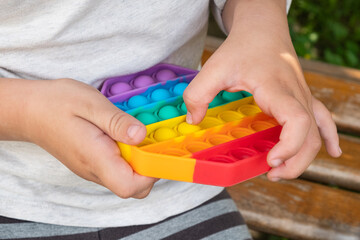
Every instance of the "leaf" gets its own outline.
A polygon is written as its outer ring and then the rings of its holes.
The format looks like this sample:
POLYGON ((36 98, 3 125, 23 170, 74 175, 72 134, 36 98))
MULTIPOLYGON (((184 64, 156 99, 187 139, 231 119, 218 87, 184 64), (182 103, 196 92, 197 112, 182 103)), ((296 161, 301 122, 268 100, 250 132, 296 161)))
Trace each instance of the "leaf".
POLYGON ((355 54, 359 52, 360 48, 358 44, 357 44, 353 41, 346 41, 345 44, 345 48, 350 51, 351 51, 355 54))
POLYGON ((334 22, 332 21, 328 23, 332 25, 332 28, 331 28, 335 38, 335 40, 339 40, 338 41, 343 39, 347 36, 349 32, 346 26, 345 26, 339 22, 334 22))
POLYGON ((354 66, 358 65, 359 61, 359 57, 352 52, 353 51, 347 50, 346 49, 345 54, 346 62, 352 67, 356 67, 354 66))
POLYGON ((330 63, 338 65, 344 65, 344 61, 342 57, 343 56, 341 56, 337 54, 332 52, 331 50, 327 49, 326 49, 324 53, 325 60, 330 63))

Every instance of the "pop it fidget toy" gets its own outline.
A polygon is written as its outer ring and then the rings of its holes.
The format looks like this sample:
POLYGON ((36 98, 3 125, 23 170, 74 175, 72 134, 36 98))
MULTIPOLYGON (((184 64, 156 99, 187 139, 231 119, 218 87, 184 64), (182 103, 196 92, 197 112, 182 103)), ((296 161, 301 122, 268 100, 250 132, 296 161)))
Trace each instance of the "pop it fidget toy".
POLYGON ((267 152, 279 141, 281 128, 275 120, 261 112, 250 94, 243 91, 234 93, 223 91, 218 94, 210 104, 206 116, 199 125, 189 125, 185 120, 187 111, 181 95, 189 83, 196 75, 196 71, 167 64, 159 64, 140 73, 106 79, 101 92, 112 102, 121 109, 132 115, 145 124, 147 129, 147 135, 143 142, 137 146, 118 143, 123 156, 137 173, 147 176, 182 181, 221 186, 230 186, 267 172, 270 168, 266 161, 267 152), (141 79, 140 83, 136 82, 141 79))

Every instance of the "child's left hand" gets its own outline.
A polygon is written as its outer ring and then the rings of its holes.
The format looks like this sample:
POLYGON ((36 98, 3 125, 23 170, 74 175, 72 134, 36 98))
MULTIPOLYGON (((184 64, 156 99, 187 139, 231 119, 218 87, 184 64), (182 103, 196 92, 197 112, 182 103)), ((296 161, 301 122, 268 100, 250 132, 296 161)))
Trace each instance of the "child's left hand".
POLYGON ((245 90, 253 94, 255 100, 261 109, 267 114, 274 117, 283 127, 279 143, 268 153, 268 164, 274 168, 268 173, 269 180, 289 179, 298 177, 307 168, 318 152, 321 146, 321 136, 325 141, 327 150, 331 156, 336 157, 341 155, 336 127, 329 112, 324 105, 313 97, 306 83, 289 35, 284 0, 252 1, 237 0, 233 1, 228 0, 223 13, 223 18, 226 27, 231 31, 226 40, 206 63, 200 72, 184 92, 184 98, 188 111, 187 122, 195 124, 199 123, 205 115, 208 105, 220 90, 235 91, 245 90))

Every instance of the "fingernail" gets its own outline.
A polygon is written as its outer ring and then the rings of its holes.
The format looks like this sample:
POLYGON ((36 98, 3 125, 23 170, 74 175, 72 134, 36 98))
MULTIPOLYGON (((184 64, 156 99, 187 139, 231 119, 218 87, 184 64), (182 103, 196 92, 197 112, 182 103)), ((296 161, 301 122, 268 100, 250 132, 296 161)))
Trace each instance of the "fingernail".
POLYGON ((192 115, 188 110, 186 117, 186 121, 188 124, 192 124, 193 120, 192 122, 192 115))
POLYGON ((135 138, 141 127, 142 126, 137 125, 133 125, 129 127, 127 131, 128 136, 132 139, 135 138))
POLYGON ((342 151, 339 145, 339 153, 342 154, 342 151))
POLYGON ((277 167, 281 165, 283 163, 282 160, 278 159, 274 159, 276 160, 272 160, 271 163, 272 167, 277 167))
POLYGON ((269 180, 275 182, 276 182, 280 180, 280 178, 276 177, 274 177, 269 180))

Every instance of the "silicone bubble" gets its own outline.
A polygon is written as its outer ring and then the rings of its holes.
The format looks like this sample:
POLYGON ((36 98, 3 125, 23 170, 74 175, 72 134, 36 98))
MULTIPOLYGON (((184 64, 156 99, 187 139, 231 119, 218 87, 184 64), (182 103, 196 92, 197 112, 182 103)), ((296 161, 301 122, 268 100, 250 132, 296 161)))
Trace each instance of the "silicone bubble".
POLYGON ((187 148, 185 149, 192 153, 196 152, 212 147, 212 145, 208 143, 203 142, 199 142, 195 141, 197 142, 188 142, 185 148, 187 148))
POLYGON ((196 125, 192 125, 185 122, 180 123, 177 127, 177 131, 181 134, 184 135, 188 134, 201 130, 201 128, 200 127, 196 125))
POLYGON ((243 105, 238 108, 237 111, 247 116, 255 115, 256 114, 260 112, 261 112, 260 108, 254 105, 246 104, 248 105, 243 105))
POLYGON ((226 111, 219 113, 218 116, 220 119, 226 122, 235 121, 242 119, 244 116, 244 115, 234 111, 226 111))
POLYGON ((120 103, 114 103, 115 106, 120 109, 124 109, 124 105, 120 103))
POLYGON ((242 95, 245 97, 249 97, 253 95, 252 94, 246 91, 242 91, 242 95))
POLYGON ((165 89, 158 89, 154 90, 151 94, 151 99, 154 101, 160 101, 171 97, 171 95, 169 91, 165 89))
POLYGON ((169 80, 177 77, 175 73, 172 71, 168 69, 161 69, 163 70, 159 70, 156 74, 156 79, 161 82, 169 80))
POLYGON ((163 120, 164 120, 177 117, 181 115, 179 111, 176 107, 169 105, 167 105, 163 107, 158 111, 158 117, 163 120))
POLYGON ((133 80, 133 85, 137 88, 143 87, 153 84, 155 82, 153 78, 151 76, 145 75, 141 75, 137 77, 133 80))
POLYGON ((209 106, 210 108, 218 106, 222 104, 223 102, 223 101, 220 95, 216 95, 212 101, 213 102, 209 103, 209 106))
POLYGON ((275 126, 274 124, 264 121, 255 121, 250 124, 250 128, 257 132, 260 131, 262 131, 275 126))
POLYGON ((215 155, 217 156, 213 156, 207 159, 209 161, 216 162, 227 163, 231 163, 236 161, 235 159, 229 156, 225 155, 215 155))
POLYGON ((113 95, 114 95, 128 91, 132 89, 132 88, 128 83, 122 82, 118 82, 113 84, 112 84, 110 89, 110 93, 113 95))
POLYGON ((188 83, 179 83, 175 85, 173 89, 173 93, 176 95, 181 96, 188 85, 188 83))
POLYGON ((257 154, 257 150, 256 152, 255 150, 250 148, 239 147, 234 149, 233 148, 230 152, 230 155, 238 160, 241 160, 246 159, 253 156, 257 154))
POLYGON ((257 151, 261 152, 265 152, 269 151, 274 147, 275 143, 271 141, 263 140, 259 140, 255 142, 253 146, 257 151))
POLYGON ((251 129, 247 128, 235 128, 236 129, 232 129, 230 132, 231 135, 236 138, 241 138, 248 135, 255 133, 255 131, 251 129))
POLYGON ((230 92, 224 91, 222 94, 222 98, 226 101, 233 101, 238 100, 244 97, 242 93, 243 92, 230 92))
POLYGON ((151 114, 153 113, 144 112, 142 113, 138 113, 140 114, 136 115, 136 118, 140 121, 145 125, 147 125, 157 122, 158 120, 155 115, 151 114))
POLYGON ((224 122, 217 118, 213 117, 205 117, 199 125, 200 127, 204 129, 213 127, 223 124, 224 122))
POLYGON ((175 148, 169 148, 165 149, 165 150, 161 152, 163 154, 175 156, 183 156, 189 154, 189 152, 183 149, 175 148))
POLYGON ((215 134, 209 137, 208 138, 208 142, 213 145, 217 145, 234 140, 234 138, 226 135, 219 134, 215 134))
POLYGON ((268 122, 275 125, 279 125, 279 123, 275 120, 277 119, 272 118, 266 121, 268 121, 268 122))
POLYGON ((185 113, 187 113, 187 109, 184 101, 181 105, 180 109, 185 113))
POLYGON ((155 142, 153 139, 146 137, 138 146, 137 144, 138 147, 147 145, 151 144, 155 142))
POLYGON ((139 107, 145 105, 149 103, 148 99, 144 96, 140 95, 136 95, 132 97, 128 100, 128 107, 133 108, 139 107))
POLYGON ((171 128, 167 127, 161 127, 156 130, 155 131, 153 136, 155 140, 160 142, 163 141, 168 140, 174 138, 178 136, 177 132, 171 128))

